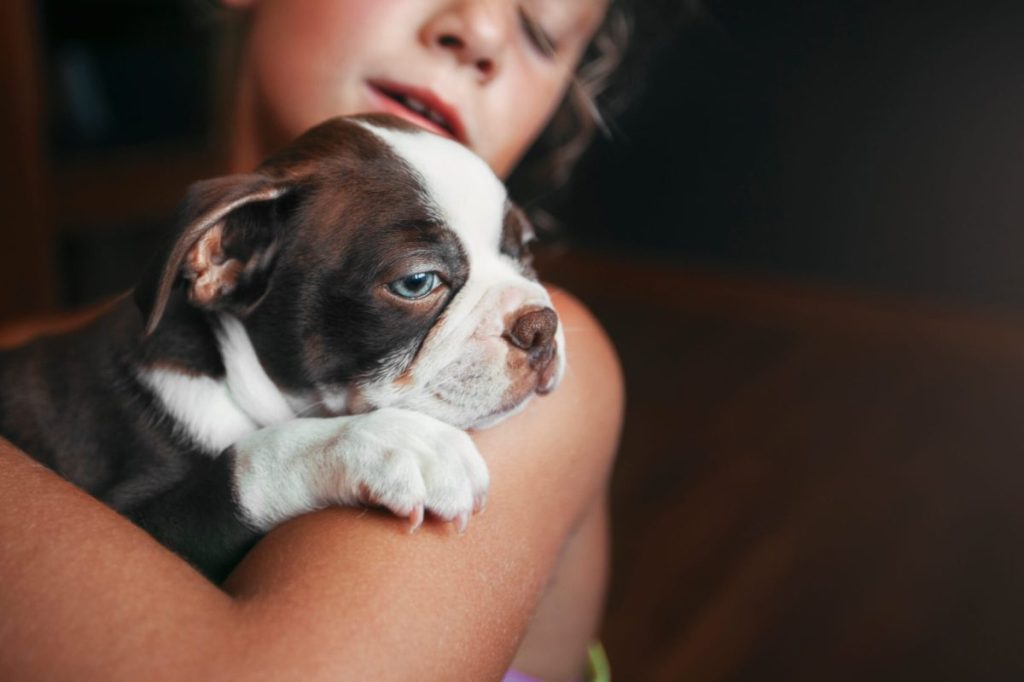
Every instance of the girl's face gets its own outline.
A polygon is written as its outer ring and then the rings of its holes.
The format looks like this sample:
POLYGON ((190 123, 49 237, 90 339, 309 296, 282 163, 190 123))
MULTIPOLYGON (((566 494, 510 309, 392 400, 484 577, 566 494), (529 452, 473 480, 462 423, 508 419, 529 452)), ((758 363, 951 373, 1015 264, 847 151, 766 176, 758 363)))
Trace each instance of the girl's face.
POLYGON ((251 23, 243 61, 239 107, 252 107, 252 127, 262 154, 328 117, 346 114, 390 112, 463 142, 486 160, 500 176, 506 176, 542 129, 560 102, 584 48, 603 18, 608 0, 223 0, 224 4, 247 9, 251 23))

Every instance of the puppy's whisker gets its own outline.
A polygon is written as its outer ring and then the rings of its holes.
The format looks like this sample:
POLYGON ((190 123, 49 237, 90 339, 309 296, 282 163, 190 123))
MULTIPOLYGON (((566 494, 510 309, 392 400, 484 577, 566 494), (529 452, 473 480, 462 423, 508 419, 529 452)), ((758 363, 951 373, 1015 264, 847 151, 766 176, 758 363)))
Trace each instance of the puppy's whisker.
POLYGON ((302 417, 307 415, 315 409, 326 405, 326 400, 320 400, 312 403, 296 413, 295 416, 297 418, 302 417))

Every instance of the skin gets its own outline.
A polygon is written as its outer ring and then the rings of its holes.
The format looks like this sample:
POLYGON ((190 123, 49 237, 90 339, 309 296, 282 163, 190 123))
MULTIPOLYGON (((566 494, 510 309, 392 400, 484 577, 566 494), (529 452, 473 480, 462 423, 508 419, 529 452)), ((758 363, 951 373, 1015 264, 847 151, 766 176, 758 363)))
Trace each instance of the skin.
POLYGON ((251 679, 497 680, 506 670, 550 579, 579 582, 564 589, 551 582, 539 611, 561 607, 573 612, 568 621, 547 619, 543 633, 566 648, 560 660, 547 649, 520 655, 516 666, 543 679, 569 679, 579 671, 579 656, 596 620, 604 574, 592 572, 592 549, 604 542, 603 494, 621 424, 621 379, 612 349, 580 304, 559 291, 554 299, 566 322, 572 365, 561 388, 511 420, 474 437, 491 466, 493 482, 488 506, 460 537, 447 525, 432 523, 410 536, 404 519, 353 509, 332 509, 302 517, 273 530, 246 558, 221 591, 128 521, 5 444, 0 445, 0 496, 7 511, 0 519, 0 679, 251 679))
POLYGON ((506 177, 557 108, 581 55, 604 14, 607 0, 418 0, 399 2, 316 0, 227 0, 223 3, 249 15, 248 38, 244 46, 233 123, 232 165, 235 170, 249 170, 268 154, 314 124, 335 115, 382 111, 385 105, 368 84, 382 80, 427 89, 457 112, 466 130, 466 144, 487 161, 499 176, 506 177), (556 50, 548 55, 523 27, 522 10, 553 43, 556 50))
MULTIPOLYGON (((326 510, 289 522, 267 535, 220 591, 124 519, 7 446, 0 446, 0 497, 9 511, 0 517, 0 679, 106 679, 217 678, 427 680, 498 679, 509 666, 548 680, 574 679, 599 623, 607 571, 606 488, 622 421, 622 380, 614 352, 600 327, 577 300, 557 290, 552 298, 565 326, 569 369, 561 387, 512 419, 473 436, 490 466, 493 481, 488 506, 460 537, 442 523, 429 523, 415 536, 405 533, 405 522, 380 513, 346 509, 326 510)), ((372 0, 225 0, 249 19, 235 103, 231 161, 234 170, 248 170, 269 152, 326 116, 379 110, 380 102, 366 93, 366 79, 385 78, 428 88, 455 108, 466 129, 465 141, 501 175, 507 175, 558 105, 574 66, 606 8, 599 0, 540 0, 523 4, 558 44, 555 54, 542 54, 523 32, 518 3, 501 0, 423 0, 395 3, 372 0)))

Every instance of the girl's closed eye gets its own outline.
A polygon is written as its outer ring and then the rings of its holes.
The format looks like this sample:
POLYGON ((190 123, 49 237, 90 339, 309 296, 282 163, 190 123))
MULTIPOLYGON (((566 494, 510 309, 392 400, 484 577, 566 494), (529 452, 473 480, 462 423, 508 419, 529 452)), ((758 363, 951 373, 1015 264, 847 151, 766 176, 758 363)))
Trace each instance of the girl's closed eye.
POLYGON ((562 104, 575 70, 595 31, 602 27, 611 0, 418 0, 414 2, 381 2, 377 0, 294 0, 288 3, 251 0, 218 0, 238 10, 233 20, 239 36, 228 62, 239 65, 233 107, 237 112, 237 144, 233 144, 232 166, 239 170, 254 168, 262 158, 313 125, 333 116, 388 111, 401 114, 408 110, 418 125, 432 120, 403 105, 398 113, 390 108, 395 98, 378 97, 376 84, 388 83, 407 97, 413 95, 448 124, 428 129, 452 133, 451 119, 457 117, 463 130, 456 136, 491 165, 500 176, 507 177, 562 104))
POLYGON ((520 26, 532 46, 538 53, 547 58, 552 58, 558 53, 558 47, 555 41, 550 34, 533 16, 529 11, 521 7, 518 12, 520 26))

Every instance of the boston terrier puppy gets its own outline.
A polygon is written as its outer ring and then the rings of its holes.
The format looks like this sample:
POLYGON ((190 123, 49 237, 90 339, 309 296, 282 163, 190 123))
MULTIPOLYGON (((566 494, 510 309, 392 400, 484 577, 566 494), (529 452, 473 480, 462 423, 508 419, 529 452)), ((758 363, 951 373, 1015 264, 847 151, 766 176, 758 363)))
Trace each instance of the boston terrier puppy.
POLYGON ((215 581, 223 578, 262 534, 286 520, 329 505, 381 505, 418 527, 427 512, 464 530, 471 514, 483 507, 489 484, 487 467, 465 430, 484 428, 523 408, 533 395, 553 391, 564 372, 564 339, 552 302, 529 266, 530 227, 486 163, 457 143, 385 115, 333 119, 314 128, 252 172, 194 183, 181 206, 177 234, 136 287, 86 328, 0 353, 0 434, 50 468, 122 513, 215 581))

